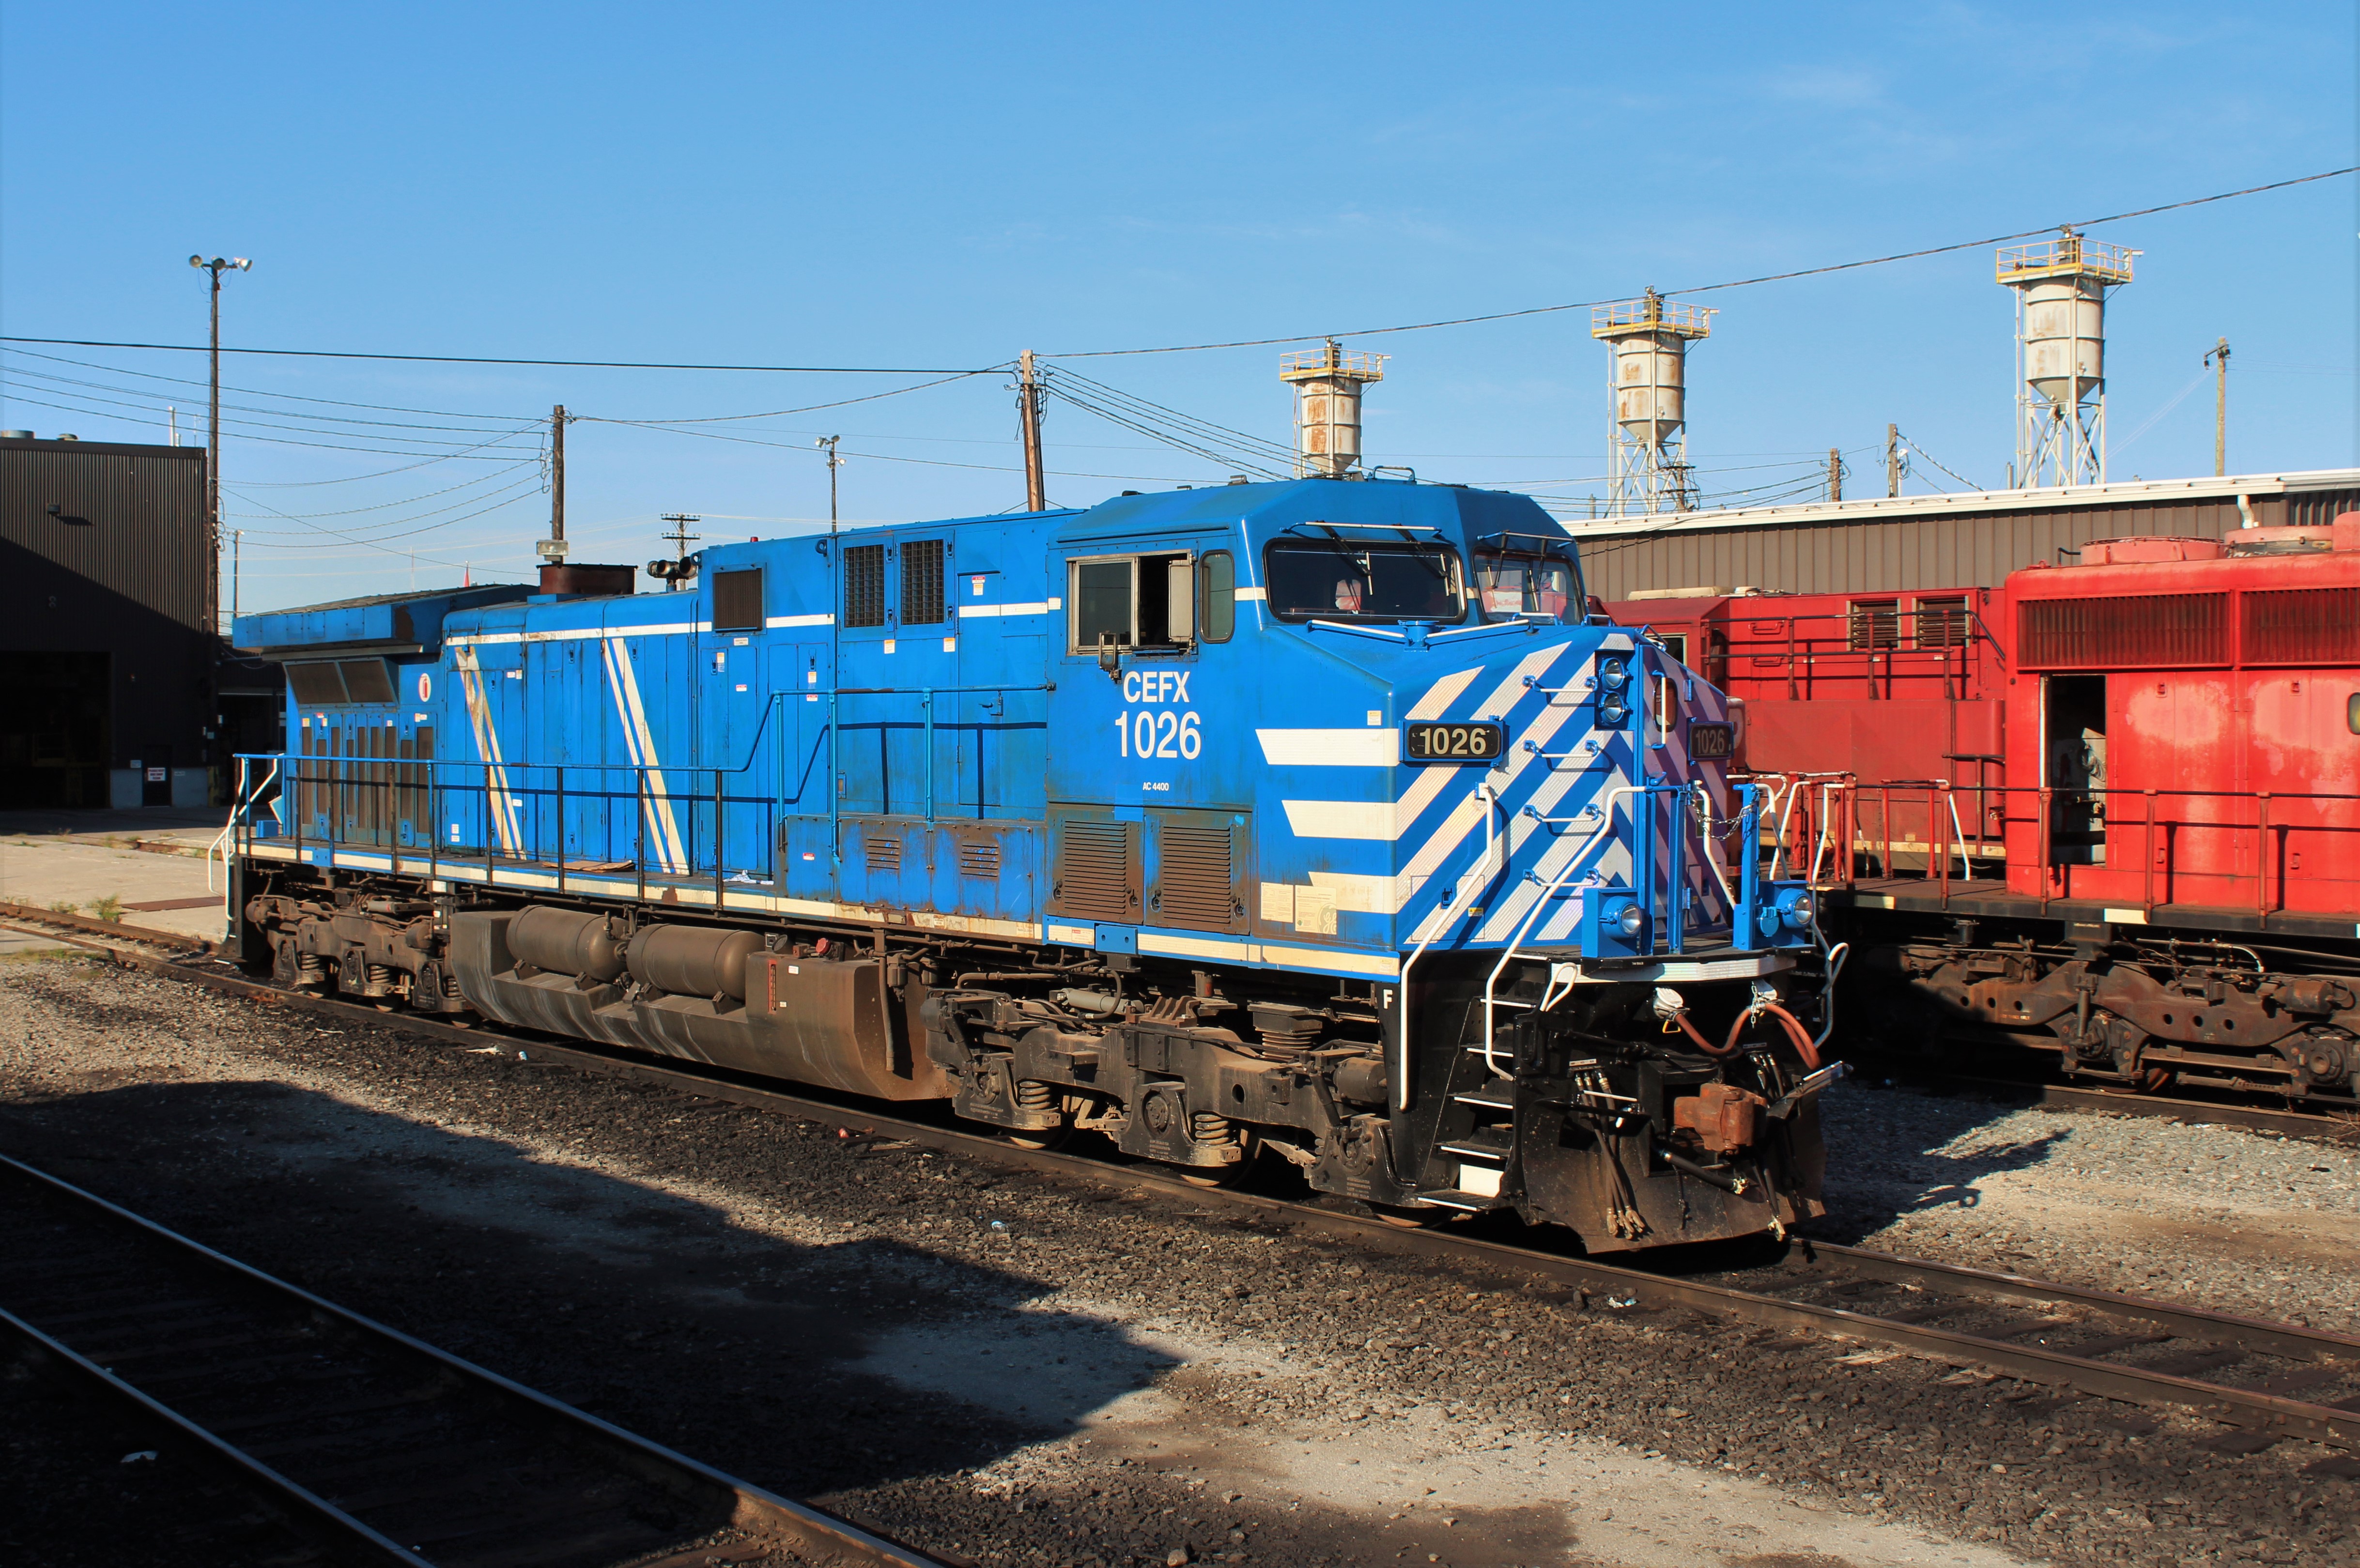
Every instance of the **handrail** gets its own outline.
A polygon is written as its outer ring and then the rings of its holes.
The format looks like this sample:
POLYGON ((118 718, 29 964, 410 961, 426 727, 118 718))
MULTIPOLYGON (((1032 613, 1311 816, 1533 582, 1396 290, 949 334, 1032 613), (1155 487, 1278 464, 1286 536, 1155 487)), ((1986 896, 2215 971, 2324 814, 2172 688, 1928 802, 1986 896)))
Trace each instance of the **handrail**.
MULTIPOLYGON (((1494 1050, 1496 986, 1499 977, 1516 956, 1524 938, 1564 881, 1612 827, 1614 802, 1631 795, 1647 795, 1662 786, 1624 785, 1608 792, 1599 826, 1568 856, 1557 874, 1544 888, 1516 929, 1500 960, 1488 975, 1485 983, 1483 1052, 1488 1068, 1500 1074, 1494 1050)), ((1642 833, 1652 838, 1653 818, 1644 824, 1634 823, 1634 837, 1642 833)), ((1653 911, 1652 877, 1644 892, 1653 911)), ((1684 821, 1675 828, 1676 835, 1685 833, 1684 821)), ((1672 900, 1677 912, 1677 899, 1672 900)))
POLYGON ((1484 802, 1486 842, 1480 877, 1473 867, 1459 882, 1448 906, 1430 919, 1424 937, 1401 965, 1396 981, 1400 993, 1397 1048, 1399 1058, 1394 1097, 1397 1110, 1405 1112, 1410 1108, 1412 1080, 1410 974, 1437 935, 1456 922, 1475 896, 1488 888, 1506 865, 1505 836, 1497 826, 1498 798, 1491 785, 1487 782, 1478 785, 1477 794, 1484 802))

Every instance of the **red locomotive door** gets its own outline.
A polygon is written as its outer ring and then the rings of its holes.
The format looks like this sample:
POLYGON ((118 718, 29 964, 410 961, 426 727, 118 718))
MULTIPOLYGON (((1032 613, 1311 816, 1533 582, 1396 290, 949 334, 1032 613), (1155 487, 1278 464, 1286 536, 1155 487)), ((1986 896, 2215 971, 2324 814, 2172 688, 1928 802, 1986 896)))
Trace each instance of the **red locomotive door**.
POLYGON ((2055 866, 2106 866, 2108 678, 2102 675, 2053 675, 2043 678, 2041 779, 2049 793, 2049 864, 2055 866))

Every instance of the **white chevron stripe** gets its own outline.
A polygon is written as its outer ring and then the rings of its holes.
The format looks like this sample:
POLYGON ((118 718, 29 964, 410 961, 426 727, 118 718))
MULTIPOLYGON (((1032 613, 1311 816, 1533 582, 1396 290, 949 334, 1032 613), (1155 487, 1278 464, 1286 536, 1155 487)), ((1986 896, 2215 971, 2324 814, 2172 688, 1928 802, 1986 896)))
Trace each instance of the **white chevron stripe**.
MULTIPOLYGON (((1585 831, 1573 823, 1546 824, 1518 814, 1511 829, 1512 855, 1535 833, 1551 833, 1556 840, 1530 867, 1540 882, 1522 880, 1477 934, 1479 941, 1504 941, 1579 845, 1585 831)), ((1590 769, 1561 768, 1535 789, 1529 803, 1542 817, 1570 814, 1570 807, 1596 801, 1601 795, 1627 782, 1627 773, 1610 745, 1606 765, 1590 769), (1579 800, 1567 800, 1580 786, 1579 800)), ((1627 847, 1627 835, 1616 834, 1612 841, 1618 848, 1627 847)), ((1617 808, 1629 816, 1628 803, 1617 808)))
POLYGON ((514 817, 518 807, 510 792, 496 724, 491 713, 480 667, 472 647, 454 650, 469 719, 480 757, 488 765, 486 808, 503 853, 513 858, 518 855, 521 831, 514 817))
POLYGON ((1504 718, 1526 693, 1525 678, 1537 681, 1570 645, 1557 644, 1538 649, 1517 663, 1486 698, 1477 705, 1474 716, 1479 719, 1504 718))
POLYGON ((1481 671, 1479 667, 1452 673, 1437 681, 1404 715, 1410 721, 1430 721, 1440 717, 1481 671))
POLYGON ((635 765, 646 770, 647 792, 646 810, 661 865, 668 872, 683 876, 690 869, 665 780, 655 755, 655 747, 646 718, 632 661, 623 635, 607 637, 603 644, 611 688, 615 692, 627 746, 635 765))

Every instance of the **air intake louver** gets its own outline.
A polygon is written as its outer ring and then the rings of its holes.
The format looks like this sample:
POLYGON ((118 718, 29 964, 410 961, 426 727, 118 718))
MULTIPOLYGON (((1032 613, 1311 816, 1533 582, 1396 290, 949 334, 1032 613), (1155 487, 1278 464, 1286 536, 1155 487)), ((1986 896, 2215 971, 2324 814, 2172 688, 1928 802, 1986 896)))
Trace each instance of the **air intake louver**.
POLYGON ((960 841, 957 849, 957 863, 960 875, 966 877, 997 879, 1000 872, 1002 855, 1001 845, 998 840, 960 841))
POLYGON ((900 838, 871 834, 864 839, 864 860, 867 870, 873 874, 897 874, 901 868, 903 844, 900 838))
POLYGON ((1166 822, 1160 826, 1156 921, 1164 925, 1227 929, 1234 919, 1232 833, 1227 825, 1208 827, 1181 825, 1166 822))
POLYGON ((2081 599, 2032 600, 2020 604, 2019 664, 2026 669, 2089 669, 2221 665, 2230 662, 2226 593, 2187 593, 2081 599))
POLYGON ((1068 818, 1060 824, 1055 886, 1052 896, 1059 912, 1085 919, 1136 922, 1141 901, 1135 881, 1136 822, 1068 818))
POLYGON ((2244 663, 2254 665, 2360 661, 2360 587, 2322 588, 2246 592, 2242 595, 2244 614, 2244 663))

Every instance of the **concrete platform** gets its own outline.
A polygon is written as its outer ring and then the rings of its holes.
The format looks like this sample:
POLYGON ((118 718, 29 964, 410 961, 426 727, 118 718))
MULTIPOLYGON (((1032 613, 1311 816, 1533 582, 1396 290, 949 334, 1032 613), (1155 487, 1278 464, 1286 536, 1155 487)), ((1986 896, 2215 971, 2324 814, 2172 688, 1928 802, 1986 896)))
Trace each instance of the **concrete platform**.
MULTIPOLYGON (((36 835, 22 830, 0 834, 0 899, 43 908, 71 907, 74 913, 99 918, 119 918, 124 924, 220 940, 225 928, 224 866, 204 857, 218 827, 159 823, 149 836, 105 833, 36 835)), ((122 812, 104 815, 128 818, 145 813, 122 812)), ((87 818, 100 813, 52 813, 87 818)), ((33 813, 8 813, 19 820, 33 813)))

